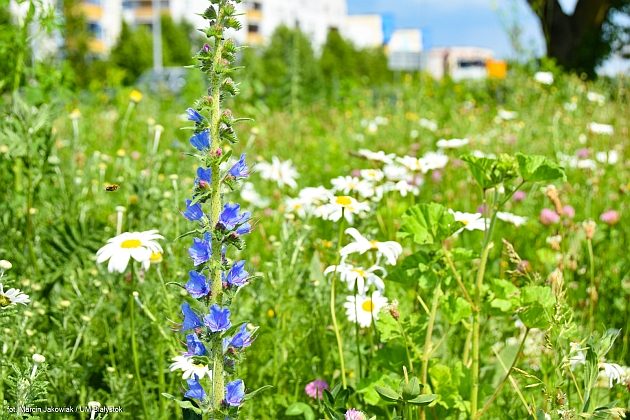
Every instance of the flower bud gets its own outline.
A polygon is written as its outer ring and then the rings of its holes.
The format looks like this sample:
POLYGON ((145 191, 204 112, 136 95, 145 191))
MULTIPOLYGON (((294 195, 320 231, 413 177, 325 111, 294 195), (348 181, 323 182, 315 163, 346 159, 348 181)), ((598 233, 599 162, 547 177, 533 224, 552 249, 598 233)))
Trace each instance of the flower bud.
POLYGON ((583 222, 582 226, 586 235, 587 240, 592 240, 593 237, 595 233, 596 228, 596 224, 593 220, 589 220, 584 222, 583 222))

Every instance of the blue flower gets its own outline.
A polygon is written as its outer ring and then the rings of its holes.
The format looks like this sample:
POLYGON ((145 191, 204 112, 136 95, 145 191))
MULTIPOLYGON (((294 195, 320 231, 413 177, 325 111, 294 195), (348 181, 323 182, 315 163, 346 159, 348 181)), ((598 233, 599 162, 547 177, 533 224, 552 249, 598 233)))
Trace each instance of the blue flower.
POLYGON ((240 158, 232 167, 229 171, 229 174, 235 178, 244 178, 249 176, 249 170, 247 165, 245 161, 245 152, 240 157, 240 158))
POLYGON ((251 232, 251 226, 248 222, 241 225, 236 229, 236 233, 240 235, 242 235, 247 234, 251 232))
POLYGON ((191 221, 196 221, 201 219, 204 215, 202 208, 199 202, 191 205, 192 201, 187 199, 186 202, 186 210, 182 212, 185 218, 191 221))
POLYGON ((185 397, 193 399, 203 400, 207 396, 203 388, 200 384, 198 375, 195 374, 193 378, 187 380, 187 382, 189 389, 184 395, 185 397))
POLYGON ((190 142, 193 147, 200 151, 203 151, 210 148, 211 141, 208 129, 203 131, 195 134, 190 138, 190 142))
POLYGON ((218 304, 213 304, 210 308, 210 313, 204 317, 204 322, 207 327, 213 332, 218 332, 225 331, 231 327, 230 316, 230 311, 228 307, 222 308, 218 304))
POLYGON ((197 335, 193 333, 194 334, 188 334, 186 337, 187 346, 188 350, 184 355, 191 356, 202 356, 207 353, 206 349, 203 343, 199 340, 197 335))
POLYGON ((241 325, 241 326, 238 332, 231 338, 228 345, 238 349, 242 349, 250 346, 253 341, 252 333, 248 331, 245 323, 241 325))
POLYGON ((223 274, 223 282, 231 286, 235 286, 239 287, 245 285, 247 281, 249 274, 244 268, 245 260, 242 260, 235 263, 228 272, 223 274))
MULTIPOLYGON (((224 208, 219 218, 219 223, 224 229, 229 231, 233 230, 248 221, 250 217, 250 213, 246 212, 239 214, 240 206, 239 204, 232 204, 228 203, 224 205, 224 208)), ((249 232, 250 228, 249 227, 245 233, 249 232)))
POLYGON ((207 262, 212 254, 211 238, 208 232, 204 235, 204 239, 193 238, 193 245, 188 249, 189 254, 193 261, 194 267, 207 262))
POLYGON ((200 166, 197 170, 197 177, 195 180, 195 186, 199 186, 203 188, 207 187, 211 182, 212 176, 212 169, 210 168, 205 169, 201 167, 200 166))
POLYGON ((243 381, 240 379, 235 380, 226 384, 226 396, 225 400, 228 405, 233 407, 237 407, 241 405, 245 396, 245 389, 243 381))
POLYGON ((188 108, 186 112, 187 112, 188 120, 192 121, 196 123, 201 123, 203 120, 203 116, 193 108, 188 108))
POLYGON ((189 303, 183 303, 181 307, 182 312, 184 316, 184 319, 182 325, 182 331, 185 331, 201 327, 203 326, 203 324, 197 315, 190 307, 189 303))
POLYGON ((193 270, 189 272, 189 280, 185 286, 186 289, 193 298, 198 299, 207 295, 210 291, 206 278, 204 275, 193 270))

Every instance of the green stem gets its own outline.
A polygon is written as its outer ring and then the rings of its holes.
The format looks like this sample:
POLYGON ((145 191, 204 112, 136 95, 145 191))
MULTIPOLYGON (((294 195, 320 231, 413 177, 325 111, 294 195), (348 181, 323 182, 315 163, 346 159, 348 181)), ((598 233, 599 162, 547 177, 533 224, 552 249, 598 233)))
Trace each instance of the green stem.
MULTIPOLYGON (((432 302, 426 334, 422 357, 421 378, 421 383, 425 385, 427 384, 428 374, 428 368, 430 356, 432 349, 432 335, 435 323, 435 320, 441 295, 441 289, 440 287, 441 279, 438 279, 432 302)), ((424 407, 421 407, 420 413, 422 419, 426 418, 424 407)))
MULTIPOLYGON (((493 204, 494 208, 489 227, 487 227, 482 250, 480 265, 477 274, 473 299, 474 303, 473 307, 472 334, 472 355, 471 378, 471 395, 470 399, 471 405, 471 418, 475 419, 477 415, 479 391, 480 346, 480 329, 481 295, 486 266, 490 250, 492 249, 493 245, 491 241, 492 235, 494 229, 498 207, 498 191, 495 189, 493 204)), ((484 204, 486 203, 484 191, 484 204)))
POLYGON ((489 399, 482 408, 473 419, 477 418, 481 418, 484 413, 491 405, 498 395, 508 379, 509 379, 512 372, 516 364, 523 349, 525 341, 529 332, 529 328, 527 328, 522 338, 520 343, 516 354, 512 362, 503 379, 500 383, 496 388, 494 392, 489 399))
MULTIPOLYGON (((343 352, 343 343, 336 317, 336 283, 338 267, 341 261, 341 257, 340 252, 345 218, 344 217, 344 211, 342 208, 342 217, 339 226, 338 243, 337 252, 339 256, 332 278, 330 300, 330 308, 333 326, 335 332, 339 356, 342 382, 343 388, 347 389, 347 382, 345 368, 345 364, 343 352)), ((355 305, 356 307, 356 300, 355 305)))
POLYGON ((136 382, 138 385, 140 397, 142 405, 144 418, 149 419, 147 406, 146 404, 145 395, 142 378, 140 372, 140 367, 135 331, 135 313, 134 300, 132 295, 130 293, 129 300, 130 322, 130 326, 132 354, 134 365, 135 372, 136 376, 136 382))
POLYGON ((596 296, 595 272, 594 267, 594 255, 593 251, 592 240, 588 239, 587 241, 589 258, 590 272, 590 289, 589 298, 590 302, 589 309, 589 327, 590 331, 594 331, 595 325, 595 321, 594 312, 596 303, 596 299, 593 298, 596 296))
MULTIPOLYGON (((212 342, 213 368, 213 409, 218 410, 221 406, 225 397, 224 376, 223 349, 221 337, 217 335, 212 342)), ((210 151, 211 156, 216 156, 221 147, 220 134, 221 102, 220 88, 221 84, 221 78, 216 72, 212 72, 211 77, 212 108, 210 129, 212 145, 210 151)), ((212 255, 209 265, 211 284, 211 303, 221 305, 223 298, 223 289, 221 275, 221 250, 222 244, 213 235, 212 242, 212 255)), ((216 158, 211 165, 212 173, 210 221, 210 228, 214 228, 218 221, 222 205, 221 200, 221 181, 219 164, 216 158)), ((213 61, 213 69, 219 69, 223 47, 223 40, 215 38, 215 45, 213 61)), ((217 21, 221 21, 222 9, 219 8, 217 21)))
MULTIPOLYGON (((360 381, 362 374, 362 364, 360 346, 360 327, 357 321, 355 324, 355 338, 357 355, 358 365, 358 370, 357 381, 360 381)), ((358 294, 358 284, 359 283, 355 282, 354 290, 355 298, 358 294)), ((355 311, 355 318, 358 320, 358 309, 355 301, 354 309, 355 311)))

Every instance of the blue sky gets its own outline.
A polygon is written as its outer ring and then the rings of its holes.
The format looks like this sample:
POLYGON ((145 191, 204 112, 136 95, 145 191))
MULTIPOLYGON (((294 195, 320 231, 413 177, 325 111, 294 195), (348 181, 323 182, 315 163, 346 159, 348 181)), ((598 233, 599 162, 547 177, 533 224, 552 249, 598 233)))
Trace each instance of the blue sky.
MULTIPOLYGON (((529 9, 525 0, 348 0, 348 10, 350 14, 369 13, 393 13, 396 28, 421 28, 425 39, 425 47, 451 46, 460 45, 485 47, 494 50, 498 57, 508 58, 514 55, 506 30, 507 24, 517 19, 523 30, 522 42, 530 49, 538 53, 545 51, 542 36, 537 19, 529 9)), ((576 0, 563 0, 563 5, 567 8, 572 8, 576 0)))

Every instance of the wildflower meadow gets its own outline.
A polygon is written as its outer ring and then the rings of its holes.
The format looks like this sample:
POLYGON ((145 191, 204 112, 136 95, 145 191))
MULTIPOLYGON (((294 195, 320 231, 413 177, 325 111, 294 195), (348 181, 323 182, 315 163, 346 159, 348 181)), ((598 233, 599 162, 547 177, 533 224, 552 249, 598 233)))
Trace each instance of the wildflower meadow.
MULTIPOLYGON (((263 53, 236 43, 229 35, 241 29, 236 0, 209 0, 187 64, 185 85, 176 93, 154 86, 124 84, 109 68, 88 87, 75 88, 60 67, 22 60, 14 72, 0 78, 0 419, 399 419, 624 419, 630 412, 630 203, 630 85, 627 77, 589 79, 565 72, 548 60, 511 63, 506 77, 471 80, 434 79, 423 72, 396 72, 362 78, 349 75, 342 55, 332 58, 335 71, 318 73, 317 55, 297 31, 282 28, 263 53)), ((45 28, 48 19, 34 10, 28 17, 45 28)), ((356 55, 375 72, 374 55, 356 55)), ((28 42, 19 31, 15 45, 27 48, 28 42)))

